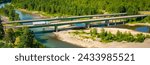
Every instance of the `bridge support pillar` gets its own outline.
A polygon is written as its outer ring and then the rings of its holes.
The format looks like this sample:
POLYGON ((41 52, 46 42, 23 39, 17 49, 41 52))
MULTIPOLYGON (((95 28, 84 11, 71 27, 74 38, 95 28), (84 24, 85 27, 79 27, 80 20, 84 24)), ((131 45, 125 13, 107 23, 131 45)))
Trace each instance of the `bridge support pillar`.
POLYGON ((124 26, 125 22, 123 19, 123 22, 122 20, 124 26))
POLYGON ((117 24, 116 19, 115 21, 114 19, 115 27, 117 24))
POLYGON ((109 20, 106 20, 105 22, 107 26, 110 26, 110 24, 109 20))
POLYGON ((85 23, 86 27, 86 28, 90 28, 90 23, 85 23))
POLYGON ((43 31, 45 31, 45 28, 43 28, 43 31))
POLYGON ((124 20, 123 22, 123 26, 125 24, 124 20))
POLYGON ((57 32, 58 32, 58 26, 55 26, 55 27, 54 31, 57 32))
POLYGON ((143 18, 145 17, 141 17, 141 20, 145 19, 143 18))

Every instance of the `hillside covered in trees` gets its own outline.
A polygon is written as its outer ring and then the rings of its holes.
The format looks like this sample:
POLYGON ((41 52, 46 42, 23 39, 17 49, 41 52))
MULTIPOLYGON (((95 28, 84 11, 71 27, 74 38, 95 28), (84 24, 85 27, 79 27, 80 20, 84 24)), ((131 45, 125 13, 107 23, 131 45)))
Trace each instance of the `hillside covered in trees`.
POLYGON ((47 13, 50 14, 67 15, 86 15, 95 14, 99 14, 107 12, 112 13, 122 13, 127 12, 129 14, 138 14, 138 11, 150 11, 150 1, 148 0, 12 0, 12 4, 16 6, 14 7, 25 9, 38 11, 42 11, 47 13))

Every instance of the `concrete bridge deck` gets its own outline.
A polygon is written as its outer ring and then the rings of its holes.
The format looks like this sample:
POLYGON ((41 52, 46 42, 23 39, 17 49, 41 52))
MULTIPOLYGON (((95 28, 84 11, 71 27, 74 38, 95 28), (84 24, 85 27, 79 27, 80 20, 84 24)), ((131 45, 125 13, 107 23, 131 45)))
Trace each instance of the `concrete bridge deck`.
POLYGON ((43 19, 39 19, 27 20, 13 21, 7 22, 3 22, 1 23, 6 24, 19 23, 24 23, 35 22, 48 21, 61 20, 75 19, 86 18, 96 17, 100 17, 113 16, 122 16, 127 14, 125 13, 116 13, 114 14, 105 14, 95 15, 91 15, 79 16, 75 16, 63 18, 55 18, 43 19))
MULTIPOLYGON (((58 29, 58 26, 67 25, 74 24, 78 24, 82 23, 86 25, 87 28, 90 28, 91 23, 96 22, 106 21, 104 22, 108 25, 106 26, 109 26, 111 20, 119 20, 125 19, 138 18, 142 18, 148 16, 146 15, 133 15, 129 16, 124 16, 116 17, 106 18, 96 19, 82 20, 66 21, 60 22, 54 22, 46 24, 30 25, 26 25, 12 26, 7 26, 4 28, 20 28, 25 27, 34 28, 45 27, 54 26, 54 29, 57 33, 58 29)), ((121 22, 122 21, 120 21, 120 22, 121 22)))
POLYGON ((33 25, 27 25, 13 26, 15 27, 19 28, 17 27, 22 27, 26 26, 30 28, 42 27, 53 26, 58 26, 71 24, 84 23, 89 23, 103 21, 107 21, 112 20, 125 19, 136 18, 141 17, 145 17, 148 15, 134 15, 130 16, 125 16, 115 17, 107 18, 97 19, 83 20, 69 21, 56 23, 45 24, 33 25))

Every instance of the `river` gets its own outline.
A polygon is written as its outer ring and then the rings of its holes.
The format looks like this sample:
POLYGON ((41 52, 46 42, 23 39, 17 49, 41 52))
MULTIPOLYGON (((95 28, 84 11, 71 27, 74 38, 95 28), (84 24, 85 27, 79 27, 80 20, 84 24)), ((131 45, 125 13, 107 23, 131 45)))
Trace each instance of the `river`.
MULTIPOLYGON (((73 45, 69 43, 61 41, 56 38, 55 37, 53 33, 49 31, 47 32, 41 32, 35 33, 35 38, 40 42, 46 46, 48 48, 81 48, 79 46, 73 45)), ((22 12, 18 10, 16 10, 16 13, 18 13, 21 20, 30 20, 36 18, 38 17, 35 17, 30 14, 22 12)), ((43 28, 33 28, 35 29, 30 29, 33 31, 42 31, 43 28)), ((4 7, 5 4, 0 4, 0 8, 4 7)))

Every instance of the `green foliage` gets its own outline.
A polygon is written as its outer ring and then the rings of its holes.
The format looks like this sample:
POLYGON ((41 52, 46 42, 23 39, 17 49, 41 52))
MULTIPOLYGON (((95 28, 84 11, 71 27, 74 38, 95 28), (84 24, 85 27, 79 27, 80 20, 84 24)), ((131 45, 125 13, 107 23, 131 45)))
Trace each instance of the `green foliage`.
POLYGON ((25 28, 24 31, 23 35, 21 36, 22 44, 24 44, 25 47, 33 47, 34 35, 32 31, 31 31, 27 28, 25 28))
POLYGON ((15 39, 17 40, 15 42, 17 43, 15 43, 17 48, 42 48, 46 47, 43 45, 35 39, 33 31, 29 30, 29 28, 25 27, 23 28, 18 30, 15 32, 22 34, 20 35, 16 35, 19 37, 15 39), (20 42, 20 40, 21 40, 21 41, 20 42))
POLYGON ((141 34, 137 34, 136 37, 136 42, 144 42, 145 38, 145 35, 141 34))
MULTIPOLYGON (((2 40, 4 36, 5 33, 4 34, 3 26, 0 19, 0 40, 2 40)), ((1 19, 1 18, 0 18, 1 19)))
POLYGON ((85 36, 85 34, 88 35, 87 33, 82 34, 84 33, 81 34, 79 31, 72 32, 75 33, 79 33, 75 35, 81 35, 79 36, 85 39, 89 39, 89 38, 93 40, 98 39, 96 38, 100 39, 100 42, 108 43, 109 42, 115 41, 120 42, 124 41, 129 42, 145 42, 143 41, 147 38, 150 38, 150 35, 146 35, 142 34, 133 35, 129 32, 121 33, 123 32, 117 31, 117 33, 115 34, 110 33, 112 32, 108 32, 103 29, 102 28, 100 33, 97 32, 97 29, 94 28, 90 30, 90 36, 85 36))
POLYGON ((14 43, 15 42, 15 38, 16 38, 14 34, 15 34, 15 33, 12 28, 10 28, 6 30, 4 41, 5 39, 6 43, 14 43))
POLYGON ((7 43, 0 42, 0 48, 12 48, 13 46, 13 44, 9 43, 5 44, 7 43))
POLYGON ((127 9, 127 13, 131 15, 138 14, 138 10, 139 11, 137 7, 135 6, 129 6, 128 11, 127 9))
POLYGON ((150 38, 150 35, 146 35, 146 38, 150 38))
POLYGON ((17 20, 21 20, 19 18, 19 14, 15 13, 15 11, 14 7, 10 5, 6 5, 5 7, 0 9, 0 13, 1 15, 9 17, 10 20, 12 21, 17 20))
POLYGON ((34 36, 33 32, 28 29, 30 28, 26 28, 14 29, 14 31, 11 27, 10 29, 7 29, 5 35, 3 42, 0 42, 0 48, 42 48, 46 47, 43 45, 34 38, 34 36))
POLYGON ((142 42, 147 38, 149 38, 148 34, 146 37, 144 34, 138 34, 135 36, 130 33, 131 32, 126 33, 128 32, 123 33, 119 31, 117 31, 116 35, 113 34, 109 32, 109 33, 105 31, 106 32, 102 32, 99 34, 104 35, 106 35, 99 38, 101 38, 101 41, 109 42, 114 41, 123 42, 121 41, 134 42, 142 42))
POLYGON ((99 33, 98 37, 104 38, 107 34, 105 30, 103 29, 102 28, 101 33, 99 33))
POLYGON ((149 5, 150 7, 150 1, 148 0, 141 0, 143 1, 139 0, 12 0, 13 5, 16 5, 14 6, 20 8, 25 9, 39 11, 45 12, 49 14, 58 14, 62 16, 67 15, 87 15, 96 14, 105 13, 102 11, 105 11, 113 13, 119 13, 126 12, 130 14, 137 14, 139 10, 140 11, 148 11, 150 10, 149 5))
POLYGON ((115 40, 119 42, 124 41, 122 40, 123 34, 123 33, 118 30, 115 37, 116 37, 115 40))
POLYGON ((97 36, 98 33, 96 28, 94 28, 90 30, 90 35, 94 37, 98 37, 97 36))
POLYGON ((105 34, 106 35, 99 38, 101 38, 101 42, 106 42, 104 43, 111 42, 112 42, 114 37, 114 35, 110 32, 105 32, 101 34, 105 34))
POLYGON ((129 42, 134 42, 135 40, 134 36, 129 32, 127 33, 125 33, 123 34, 124 38, 123 36, 124 39, 122 40, 129 42))
POLYGON ((22 35, 23 33, 23 28, 19 28, 15 30, 15 36, 18 37, 22 35))
POLYGON ((146 23, 150 23, 150 16, 149 16, 145 18, 140 22, 146 23))

